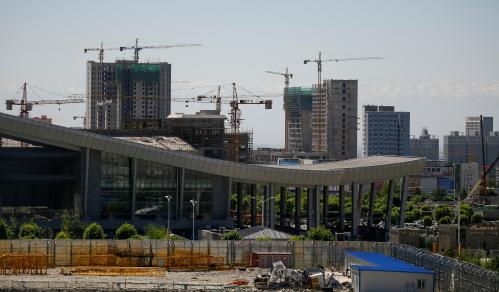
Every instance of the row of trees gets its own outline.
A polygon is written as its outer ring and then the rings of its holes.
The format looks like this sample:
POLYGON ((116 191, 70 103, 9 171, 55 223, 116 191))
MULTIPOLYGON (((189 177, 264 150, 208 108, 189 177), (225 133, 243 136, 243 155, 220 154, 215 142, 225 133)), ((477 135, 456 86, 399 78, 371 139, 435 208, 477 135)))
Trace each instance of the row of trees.
MULTIPOLYGON (((60 231, 55 235, 55 239, 105 239, 107 235, 101 225, 95 222, 87 225, 76 218, 65 212, 62 217, 62 221, 60 231)), ((54 238, 52 230, 47 228, 41 228, 34 222, 23 223, 18 229, 15 219, 11 218, 8 222, 0 218, 0 239, 27 239, 54 238)), ((141 239, 145 238, 154 239, 173 239, 171 240, 181 239, 181 237, 171 234, 166 227, 151 224, 146 226, 144 235, 140 235, 137 230, 132 224, 124 223, 116 230, 114 235, 115 239, 141 239)))
MULTIPOLYGON (((457 217, 450 206, 442 205, 435 207, 424 201, 447 200, 452 200, 453 196, 449 197, 443 190, 439 189, 430 194, 423 194, 418 191, 408 199, 405 220, 408 224, 420 220, 426 225, 430 227, 434 219, 441 224, 457 223, 457 217)), ((377 194, 374 206, 373 221, 376 224, 382 221, 386 218, 388 193, 388 185, 387 182, 377 194)), ((460 210, 461 219, 460 221, 461 225, 468 225, 482 222, 482 216, 479 214, 475 214, 468 204, 462 204, 460 210)), ((400 216, 400 185, 395 182, 393 193, 392 224, 397 224, 400 216)), ((339 196, 329 196, 328 201, 328 210, 334 225, 338 221, 339 207, 339 196)), ((294 213, 295 205, 295 195, 289 193, 286 197, 286 214, 291 217, 294 213)), ((368 193, 364 193, 362 198, 361 211, 365 218, 368 212, 370 198, 368 193)), ((349 218, 352 213, 352 203, 351 196, 345 195, 345 217, 349 218)), ((243 210, 250 212, 250 196, 244 196, 242 206, 243 210)), ((300 206, 302 210, 307 210, 306 206, 307 202, 306 192, 302 191, 300 206)), ((281 196, 278 193, 275 198, 275 205, 278 212, 279 212, 281 196)), ((237 196, 235 194, 231 196, 231 208, 236 209, 237 196)), ((261 203, 262 197, 260 194, 257 198, 257 212, 261 212, 261 203)), ((465 198, 465 192, 461 197, 465 198)), ((306 213, 301 212, 305 216, 306 213)))

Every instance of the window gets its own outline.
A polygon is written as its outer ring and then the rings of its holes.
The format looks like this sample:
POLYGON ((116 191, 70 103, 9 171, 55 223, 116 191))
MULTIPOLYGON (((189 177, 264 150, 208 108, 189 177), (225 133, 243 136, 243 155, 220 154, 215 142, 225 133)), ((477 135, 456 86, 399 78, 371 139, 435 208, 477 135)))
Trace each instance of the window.
POLYGON ((417 288, 420 289, 425 289, 425 280, 423 279, 418 279, 417 282, 417 288))

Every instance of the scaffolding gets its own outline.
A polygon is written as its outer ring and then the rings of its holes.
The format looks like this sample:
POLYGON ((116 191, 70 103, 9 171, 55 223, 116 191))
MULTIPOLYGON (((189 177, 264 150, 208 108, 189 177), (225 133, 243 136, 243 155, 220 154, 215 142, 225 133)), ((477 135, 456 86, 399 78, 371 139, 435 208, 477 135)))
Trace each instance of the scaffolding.
POLYGON ((16 275, 23 274, 47 274, 48 262, 48 255, 39 253, 13 253, 9 254, 3 254, 0 258, 0 274, 5 275, 12 274, 16 275))

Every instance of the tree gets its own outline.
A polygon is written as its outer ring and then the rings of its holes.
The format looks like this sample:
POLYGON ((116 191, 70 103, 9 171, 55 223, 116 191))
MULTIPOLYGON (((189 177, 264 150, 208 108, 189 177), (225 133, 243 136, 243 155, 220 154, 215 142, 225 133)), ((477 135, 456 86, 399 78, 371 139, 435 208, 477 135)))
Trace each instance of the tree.
POLYGON ((424 216, 423 219, 423 223, 425 227, 428 227, 432 225, 432 217, 427 215, 428 216, 424 216))
POLYGON ((431 197, 433 201, 441 201, 444 197, 446 194, 444 190, 438 187, 436 188, 438 189, 433 190, 431 194, 431 197))
POLYGON ((435 218, 438 222, 442 217, 448 216, 451 217, 453 216, 453 212, 450 206, 444 205, 438 205, 435 211, 435 218))
POLYGON ((470 217, 466 216, 468 215, 462 214, 461 213, 460 220, 460 225, 463 226, 469 225, 470 221, 470 217))
POLYGON ((103 229, 102 226, 94 222, 87 226, 83 234, 83 239, 104 239, 106 238, 106 234, 105 234, 103 229))
POLYGON ((445 216, 441 218, 440 217, 439 224, 451 224, 452 220, 451 217, 447 216, 445 216))
POLYGON ((241 236, 237 231, 233 230, 227 232, 222 236, 222 240, 241 240, 241 236))
POLYGON ((474 212, 469 204, 464 203, 460 205, 460 210, 461 214, 468 216, 468 218, 471 218, 474 213, 474 212))
POLYGON ((415 221, 416 220, 417 220, 416 216, 414 211, 410 211, 406 212, 405 220, 407 223, 411 223, 415 221))
POLYGON ((69 233, 65 231, 61 231, 58 233, 57 234, 55 238, 57 240, 64 240, 71 239, 71 237, 69 233))
POLYGON ((138 237, 138 233, 136 229, 133 225, 128 223, 123 223, 116 231, 115 238, 119 240, 120 239, 137 239, 138 237))
POLYGON ((9 225, 1 218, 0 219, 0 239, 10 239, 12 236, 11 229, 9 225))
POLYGON ((72 215, 66 210, 65 209, 61 217, 62 220, 61 225, 61 231, 65 231, 70 237, 75 239, 80 238, 82 238, 84 229, 85 229, 85 224, 81 221, 80 221, 78 217, 72 215))
POLYGON ((481 223, 483 219, 481 215, 477 213, 476 213, 471 216, 471 222, 472 224, 476 224, 481 223))
POLYGON ((26 223, 21 226, 19 234, 19 238, 22 239, 38 239, 40 236, 40 230, 37 224, 33 222, 29 222, 31 223, 26 223))
POLYGON ((334 236, 331 231, 327 228, 325 226, 321 225, 321 226, 311 228, 308 232, 307 235, 308 239, 312 240, 327 241, 335 241, 334 236))

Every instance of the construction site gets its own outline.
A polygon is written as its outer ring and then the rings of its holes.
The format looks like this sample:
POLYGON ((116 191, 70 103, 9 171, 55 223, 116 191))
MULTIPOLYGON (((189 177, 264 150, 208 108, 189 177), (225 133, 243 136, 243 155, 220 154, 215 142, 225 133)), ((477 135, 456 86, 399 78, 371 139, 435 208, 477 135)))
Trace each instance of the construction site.
MULTIPOLYGON (((110 239, 53 239, 55 234, 39 239, 0 239, 0 291, 83 290, 176 291, 180 290, 215 291, 294 290, 361 291, 361 275, 373 272, 405 273, 405 279, 387 291, 400 291, 403 286, 409 291, 482 291, 499 291, 498 273, 438 253, 410 246, 420 239, 419 232, 408 245, 391 242, 392 224, 405 227, 409 177, 420 174, 426 162, 425 157, 392 155, 357 158, 358 108, 358 80, 322 79, 323 64, 333 62, 378 60, 382 57, 364 57, 325 59, 320 51, 317 59, 305 59, 302 64, 316 64, 317 83, 306 87, 289 86, 293 75, 286 67, 284 72, 265 71, 284 79, 283 93, 256 93, 233 81, 216 86, 187 87, 176 90, 208 90, 202 94, 180 97, 172 86, 172 64, 165 62, 139 62, 142 50, 197 47, 202 44, 140 45, 137 37, 133 45, 83 48, 84 53, 98 52, 98 60, 86 62, 86 94, 58 95, 58 99, 44 98, 55 93, 27 82, 6 103, 6 110, 19 109, 19 118, 1 114, 0 137, 0 217, 11 217, 24 224, 35 222, 47 230, 59 230, 66 211, 82 222, 100 224, 110 239), (272 110, 276 98, 283 98, 284 120, 284 149, 263 149, 272 165, 260 165, 254 154, 254 132, 245 121, 253 118, 242 111, 251 105, 260 110, 272 110), (294 234, 299 238, 228 240, 204 240, 199 230, 218 230, 221 238, 228 229, 238 230, 258 225, 294 234), (33 107, 52 105, 62 107, 67 104, 85 104, 85 115, 72 117, 82 121, 84 128, 76 129, 52 125, 56 117, 30 117, 33 107), (131 223, 141 231, 151 224, 167 227, 168 237, 173 232, 183 240, 151 239, 115 240, 115 230, 124 223, 131 223), (320 226, 335 232, 336 241, 310 240, 304 234, 320 226), (133 58, 105 62, 106 51, 133 52, 133 58), (200 107, 198 112, 172 112, 172 104, 200 107), (386 184, 386 198, 379 207, 375 198, 386 184), (339 199, 333 220, 329 206, 331 197, 339 199), (375 224, 373 218, 380 209, 385 211, 375 224), (392 217, 393 207, 400 209, 392 217), (277 197, 281 200, 276 214, 277 197)), ((483 174, 471 192, 486 193, 486 177, 499 160, 498 156, 492 163, 483 159, 483 174)), ((451 251, 456 244, 442 240, 451 251)), ((461 248, 458 226, 458 253, 461 248)), ((386 273, 387 282, 396 282, 386 273)))
POLYGON ((347 253, 358 252, 382 254, 435 271, 435 288, 439 291, 455 290, 460 291, 497 291, 499 283, 496 273, 419 249, 401 244, 368 242, 272 241, 215 241, 115 240, 1 240, 0 244, 1 264, 0 289, 20 290, 24 289, 43 290, 90 290, 94 289, 144 291, 208 290, 219 291, 287 290, 327 289, 337 291, 350 291, 352 283, 349 277, 347 253))

